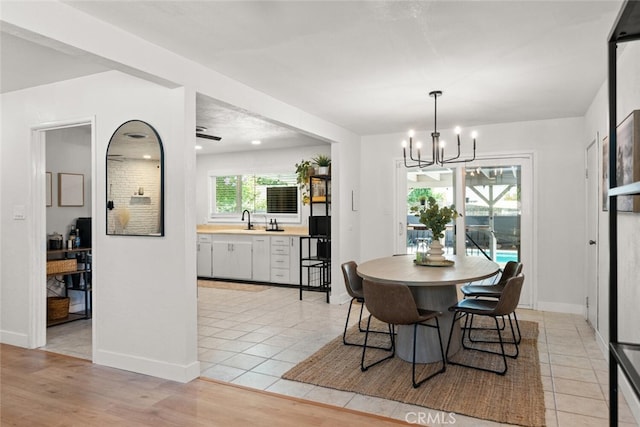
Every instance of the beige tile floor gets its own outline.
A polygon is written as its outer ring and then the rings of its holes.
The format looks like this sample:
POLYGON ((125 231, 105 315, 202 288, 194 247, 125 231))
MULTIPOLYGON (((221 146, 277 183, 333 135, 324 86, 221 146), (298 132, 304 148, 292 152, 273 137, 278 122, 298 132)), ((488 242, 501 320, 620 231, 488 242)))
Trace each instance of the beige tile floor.
MULTIPOLYGON (((282 374, 342 332, 348 304, 340 306, 326 304, 323 294, 306 292, 303 301, 298 300, 298 291, 290 288, 267 287, 259 292, 206 288, 200 287, 198 296, 199 316, 199 354, 202 376, 265 390, 404 420, 410 412, 430 413, 432 419, 439 416, 437 411, 396 402, 280 379, 282 374)), ((540 331, 539 346, 542 379, 545 395, 547 425, 551 427, 608 426, 608 365, 596 343, 594 331, 581 316, 519 309, 519 317, 524 320, 538 321, 540 331)), ((80 350, 89 352, 84 358, 90 358, 90 345, 86 344, 88 332, 90 338, 90 321, 81 321, 48 329, 48 343, 45 349, 83 357, 80 350)), ((502 425, 455 414, 455 426, 497 426, 502 425)), ((638 426, 622 396, 620 400, 620 426, 638 426)), ((443 419, 443 424, 451 425, 451 420, 443 419)), ((357 312, 350 321, 355 324, 357 312)))

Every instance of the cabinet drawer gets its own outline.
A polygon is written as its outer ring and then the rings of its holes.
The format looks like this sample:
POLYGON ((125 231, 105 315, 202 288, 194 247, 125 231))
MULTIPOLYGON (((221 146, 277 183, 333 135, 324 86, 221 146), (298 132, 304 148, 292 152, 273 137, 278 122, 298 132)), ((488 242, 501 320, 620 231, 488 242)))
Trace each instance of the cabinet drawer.
POLYGON ((212 241, 212 236, 209 234, 198 234, 198 243, 211 243, 212 241))
POLYGON ((271 254, 275 256, 276 255, 284 255, 288 256, 290 252, 289 247, 290 246, 273 246, 272 244, 271 250, 271 254))
POLYGON ((289 271, 288 269, 272 268, 271 271, 271 282, 276 283, 289 283, 290 278, 289 271))
POLYGON ((289 241, 289 237, 280 236, 278 237, 272 236, 271 239, 271 245, 274 246, 289 246, 290 242, 289 241))
POLYGON ((271 267, 274 268, 278 268, 289 269, 290 265, 290 259, 288 255, 285 255, 273 254, 271 258, 271 267))

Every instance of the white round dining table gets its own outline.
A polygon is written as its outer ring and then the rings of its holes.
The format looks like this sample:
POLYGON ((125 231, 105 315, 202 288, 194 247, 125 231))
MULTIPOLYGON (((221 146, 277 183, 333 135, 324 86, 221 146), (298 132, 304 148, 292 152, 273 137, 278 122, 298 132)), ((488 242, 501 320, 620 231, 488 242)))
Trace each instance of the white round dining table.
MULTIPOLYGON (((451 266, 441 267, 418 265, 414 262, 415 257, 411 255, 400 255, 374 259, 360 264, 357 268, 358 275, 365 279, 383 283, 400 283, 409 286, 419 308, 439 311, 443 314, 439 318, 443 348, 446 350, 447 341, 452 324, 453 314, 447 309, 458 302, 456 286, 489 278, 497 274, 500 269, 498 264, 483 257, 449 255, 445 257, 455 263, 451 266)), ((437 331, 432 328, 426 328, 418 326, 416 357, 416 363, 431 363, 441 360, 440 349, 437 343, 437 331)), ((396 352, 401 359, 408 361, 412 361, 413 337, 413 326, 401 326, 397 326, 396 352)), ((452 338, 450 354, 457 352, 461 346, 460 327, 455 326, 452 338)))

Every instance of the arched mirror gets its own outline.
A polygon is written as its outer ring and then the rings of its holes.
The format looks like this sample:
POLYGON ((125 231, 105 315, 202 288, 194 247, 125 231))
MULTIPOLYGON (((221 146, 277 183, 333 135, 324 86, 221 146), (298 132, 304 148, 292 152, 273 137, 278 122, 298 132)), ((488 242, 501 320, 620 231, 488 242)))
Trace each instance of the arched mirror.
POLYGON ((164 183, 163 174, 163 149, 161 140, 155 129, 144 121, 132 120, 121 125, 114 133, 110 140, 107 150, 106 167, 107 220, 106 235, 157 236, 164 236, 164 218, 163 195, 164 183))

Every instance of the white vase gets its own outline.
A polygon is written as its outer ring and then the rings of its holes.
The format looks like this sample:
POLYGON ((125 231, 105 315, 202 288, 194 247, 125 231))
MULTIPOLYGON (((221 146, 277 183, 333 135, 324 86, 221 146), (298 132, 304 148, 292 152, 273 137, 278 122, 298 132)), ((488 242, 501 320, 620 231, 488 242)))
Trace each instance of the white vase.
POLYGON ((431 244, 430 244, 427 256, 427 261, 443 261, 445 260, 443 247, 441 243, 438 239, 433 239, 431 244))

